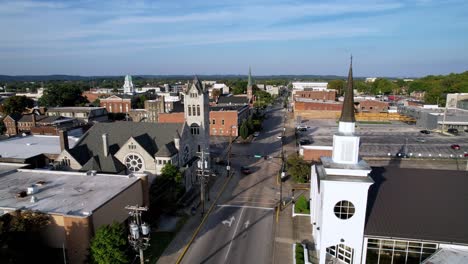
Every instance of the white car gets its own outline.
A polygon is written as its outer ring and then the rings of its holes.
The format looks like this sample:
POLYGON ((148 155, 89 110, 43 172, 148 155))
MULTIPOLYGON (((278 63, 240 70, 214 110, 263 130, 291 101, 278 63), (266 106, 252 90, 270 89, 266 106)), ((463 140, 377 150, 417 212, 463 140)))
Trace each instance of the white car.
POLYGON ((254 137, 258 137, 260 133, 261 132, 254 132, 253 135, 254 137))
POLYGON ((278 139, 282 139, 282 135, 278 135, 277 137, 278 139))

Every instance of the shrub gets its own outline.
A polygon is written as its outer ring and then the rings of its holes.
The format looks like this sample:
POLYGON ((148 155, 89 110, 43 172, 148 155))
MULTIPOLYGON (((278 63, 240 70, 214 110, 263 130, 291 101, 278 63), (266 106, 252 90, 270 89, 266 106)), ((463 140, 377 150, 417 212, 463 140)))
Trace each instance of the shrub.
POLYGON ((295 254, 296 264, 303 264, 305 263, 304 256, 304 249, 300 243, 296 243, 295 252, 295 254))
POLYGON ((305 197, 304 196, 300 196, 295 203, 295 213, 299 213, 308 214, 310 213, 309 203, 305 197))

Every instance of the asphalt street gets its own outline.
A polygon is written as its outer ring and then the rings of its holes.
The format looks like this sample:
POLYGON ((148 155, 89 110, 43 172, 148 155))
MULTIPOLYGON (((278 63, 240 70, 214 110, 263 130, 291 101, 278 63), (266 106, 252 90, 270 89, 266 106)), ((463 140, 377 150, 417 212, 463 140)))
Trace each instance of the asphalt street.
MULTIPOLYGON (((209 216, 194 242, 190 247, 181 263, 272 263, 272 257, 275 208, 279 200, 279 187, 276 183, 278 173, 281 167, 281 139, 277 137, 283 134, 284 110, 278 107, 271 110, 263 124, 263 129, 259 136, 253 142, 246 144, 233 144, 231 160, 231 164, 234 174, 228 186, 219 199, 216 207, 209 216), (245 175, 240 172, 240 166, 246 166, 253 170, 251 174, 245 175), (260 158, 254 158, 254 155, 272 156, 268 159, 260 158)), ((221 152, 224 146, 221 139, 218 143, 213 142, 221 152)))

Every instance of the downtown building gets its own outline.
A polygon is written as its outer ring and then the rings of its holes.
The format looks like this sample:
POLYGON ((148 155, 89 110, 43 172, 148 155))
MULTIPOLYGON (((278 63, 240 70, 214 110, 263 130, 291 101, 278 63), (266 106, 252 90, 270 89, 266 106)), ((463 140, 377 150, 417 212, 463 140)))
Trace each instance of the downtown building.
POLYGON ((333 137, 333 146, 329 157, 324 156, 320 158, 320 163, 314 164, 311 168, 310 199, 310 217, 315 252, 320 264, 331 263, 367 263, 372 264, 395 263, 464 263, 468 258, 468 228, 466 221, 468 214, 466 203, 468 196, 466 189, 468 178, 463 171, 430 170, 426 169, 408 169, 388 167, 371 167, 359 157, 360 138, 355 134, 355 117, 354 113, 352 68, 350 67, 346 92, 337 133, 333 137))
POLYGON ((175 165, 183 170, 185 188, 189 190, 197 180, 196 173, 196 161, 202 152, 209 153, 209 115, 208 94, 196 77, 193 83, 184 94, 184 99, 185 114, 183 123, 116 122, 112 123, 97 123, 83 135, 73 148, 65 148, 56 160, 56 166, 63 170, 86 171, 96 171, 102 173, 118 174, 139 173, 148 174, 151 181, 157 176, 161 174, 161 169, 168 163, 175 165))

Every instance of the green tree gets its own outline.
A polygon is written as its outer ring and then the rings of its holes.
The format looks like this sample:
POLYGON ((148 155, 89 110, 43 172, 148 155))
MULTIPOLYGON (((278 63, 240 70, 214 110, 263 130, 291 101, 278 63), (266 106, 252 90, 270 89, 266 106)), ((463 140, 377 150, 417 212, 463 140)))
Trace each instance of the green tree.
POLYGON ((163 179, 168 179, 174 182, 174 183, 181 184, 182 182, 182 174, 179 169, 175 166, 169 163, 166 163, 161 170, 161 177, 165 178, 163 179))
POLYGON ((25 96, 11 96, 6 99, 3 103, 3 108, 6 115, 8 115, 14 113, 21 113, 27 108, 31 108, 34 106, 34 102, 32 99, 28 98, 25 96))
POLYGON ((212 98, 216 98, 220 96, 221 94, 221 93, 220 89, 213 89, 212 94, 212 98))
POLYGON ((247 125, 249 132, 249 133, 253 133, 255 130, 252 116, 250 116, 247 121, 247 125))
POLYGON ((240 128, 240 136, 244 139, 246 139, 248 137, 249 133, 248 124, 247 126, 247 122, 248 121, 244 120, 240 128))
POLYGON ((390 80, 382 78, 379 78, 375 80, 372 85, 373 94, 390 94, 392 93, 398 88, 397 85, 390 81, 390 80))
POLYGON ((39 104, 46 107, 69 106, 82 106, 89 102, 85 97, 82 96, 82 90, 78 86, 67 83, 64 84, 54 85, 47 88, 44 92, 43 96, 39 100, 39 104))
POLYGON ((342 80, 333 80, 329 82, 328 83, 328 89, 333 89, 337 91, 338 96, 344 95, 343 94, 345 82, 342 80))
POLYGON ((296 154, 295 154, 288 156, 287 163, 287 170, 288 174, 292 176, 295 181, 299 183, 305 183, 309 179, 310 173, 310 168, 309 164, 305 161, 304 162, 303 158, 296 154))
POLYGON ((111 225, 104 225, 99 228, 91 241, 90 250, 90 256, 93 263, 100 264, 116 263, 117 264, 121 263, 123 264, 129 262, 128 258, 126 254, 126 250, 128 246, 127 239, 125 236, 125 229, 123 225, 115 222, 111 225))

